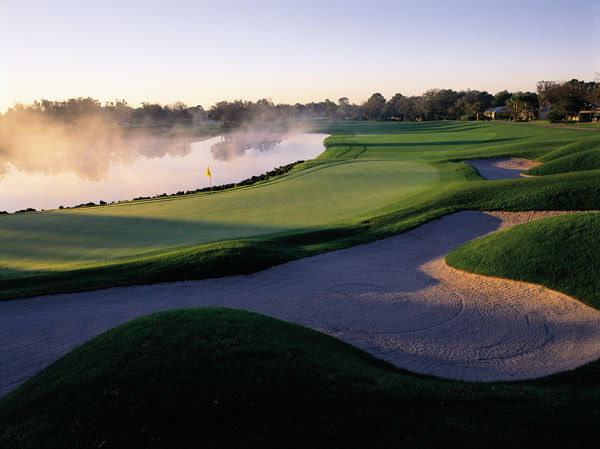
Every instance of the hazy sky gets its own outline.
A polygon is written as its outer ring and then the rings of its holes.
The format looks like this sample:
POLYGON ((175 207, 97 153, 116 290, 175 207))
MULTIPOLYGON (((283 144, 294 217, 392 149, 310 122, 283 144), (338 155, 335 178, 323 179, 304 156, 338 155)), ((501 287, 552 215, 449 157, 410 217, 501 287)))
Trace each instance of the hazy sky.
POLYGON ((38 98, 59 99, 88 95, 103 101, 123 98, 136 107, 142 100, 171 103, 179 99, 190 105, 201 104, 206 108, 220 100, 272 98, 276 102, 305 102, 345 96, 358 103, 377 91, 388 98, 395 93, 419 94, 430 88, 477 89, 494 93, 500 90, 534 90, 537 80, 593 79, 600 70, 600 0, 498 0, 330 1, 326 0, 272 1, 132 1, 122 0, 50 1, 0 0, 0 112, 18 101, 29 103, 38 98))

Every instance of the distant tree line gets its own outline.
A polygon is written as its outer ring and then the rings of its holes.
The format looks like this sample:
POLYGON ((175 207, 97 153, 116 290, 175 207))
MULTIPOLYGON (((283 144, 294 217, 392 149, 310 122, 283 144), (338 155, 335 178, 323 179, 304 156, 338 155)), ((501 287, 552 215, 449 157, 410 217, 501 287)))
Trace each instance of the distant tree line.
POLYGON ((566 120, 576 116, 583 109, 595 107, 600 104, 600 82, 587 82, 574 79, 566 82, 538 81, 536 92, 511 92, 504 90, 493 95, 485 91, 472 90, 456 91, 449 89, 431 89, 419 96, 405 96, 399 93, 388 99, 376 92, 360 105, 350 103, 347 97, 339 98, 336 103, 328 99, 318 102, 287 104, 275 104, 269 99, 262 99, 255 102, 239 100, 218 102, 206 110, 200 105, 190 107, 181 102, 165 106, 153 103, 144 103, 138 108, 131 107, 124 99, 102 104, 93 98, 75 98, 62 101, 39 100, 30 105, 16 104, 0 118, 0 123, 25 114, 31 114, 67 123, 73 123, 83 118, 98 117, 120 126, 166 126, 217 123, 225 127, 235 127, 245 122, 256 121, 301 120, 386 120, 419 121, 446 120, 450 119, 475 120, 485 119, 484 111, 490 108, 507 107, 497 116, 511 120, 531 120, 537 118, 543 110, 552 110, 548 117, 552 121, 566 120))
POLYGON ((107 102, 103 105, 97 99, 80 97, 61 101, 54 101, 42 99, 30 105, 25 105, 18 103, 8 109, 2 118, 8 120, 22 116, 31 118, 35 117, 65 123, 76 123, 81 120, 100 119, 122 126, 130 126, 141 125, 150 126, 173 125, 178 124, 189 125, 195 123, 200 123, 206 120, 206 113, 201 106, 189 107, 182 102, 178 102, 166 106, 144 102, 139 108, 130 107, 125 100, 118 100, 111 102, 107 102))

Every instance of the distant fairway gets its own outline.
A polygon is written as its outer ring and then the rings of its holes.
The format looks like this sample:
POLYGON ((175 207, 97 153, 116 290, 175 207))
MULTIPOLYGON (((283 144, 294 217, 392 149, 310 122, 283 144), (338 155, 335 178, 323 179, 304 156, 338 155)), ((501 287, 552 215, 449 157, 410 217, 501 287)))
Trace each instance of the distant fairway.
POLYGON ((299 165, 292 172, 252 186, 226 191, 141 201, 98 207, 0 216, 0 299, 36 294, 80 290, 126 284, 200 278, 250 272, 289 260, 333 249, 346 247, 397 233, 451 212, 464 209, 521 210, 541 208, 598 208, 600 183, 597 170, 507 181, 482 181, 475 169, 460 162, 465 159, 511 156, 543 159, 544 155, 570 153, 575 148, 593 149, 600 141, 600 133, 493 123, 436 122, 418 123, 368 122, 322 122, 313 124, 316 132, 334 134, 325 141, 327 150, 314 160, 299 165))

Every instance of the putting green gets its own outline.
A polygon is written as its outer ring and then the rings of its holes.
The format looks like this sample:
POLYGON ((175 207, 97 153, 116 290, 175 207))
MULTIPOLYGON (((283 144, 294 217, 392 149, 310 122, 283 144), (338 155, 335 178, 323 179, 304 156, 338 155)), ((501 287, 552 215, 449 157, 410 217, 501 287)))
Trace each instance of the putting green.
POLYGON ((1 218, 0 238, 3 242, 1 278, 8 278, 13 270, 61 270, 162 252, 170 249, 310 227, 327 225, 350 218, 362 216, 393 202, 404 201, 435 186, 439 178, 437 170, 429 164, 398 160, 392 160, 333 163, 295 172, 276 181, 248 188, 216 193, 92 208, 34 214, 16 214, 1 218))

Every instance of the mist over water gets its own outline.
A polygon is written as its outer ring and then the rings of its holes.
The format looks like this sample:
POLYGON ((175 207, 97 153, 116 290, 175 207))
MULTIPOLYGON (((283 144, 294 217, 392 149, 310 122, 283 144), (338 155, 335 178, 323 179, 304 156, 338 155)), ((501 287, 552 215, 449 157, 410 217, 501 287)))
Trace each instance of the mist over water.
POLYGON ((248 150, 254 149, 262 152, 272 150, 284 140, 286 136, 285 134, 269 133, 254 133, 250 134, 246 133, 236 133, 222 136, 220 140, 211 145, 210 150, 213 159, 227 162, 239 157, 243 157, 248 150))
POLYGON ((109 202, 196 189, 209 186, 209 178, 204 175, 209 164, 212 175, 212 186, 236 182, 298 160, 312 159, 324 150, 322 142, 326 135, 300 132, 275 132, 268 130, 249 129, 201 141, 197 138, 164 136, 150 133, 143 134, 107 128, 103 124, 88 121, 85 126, 71 127, 51 126, 14 132, 0 144, 0 209, 10 212, 31 207, 38 210, 72 206, 83 203, 104 201, 109 202))

